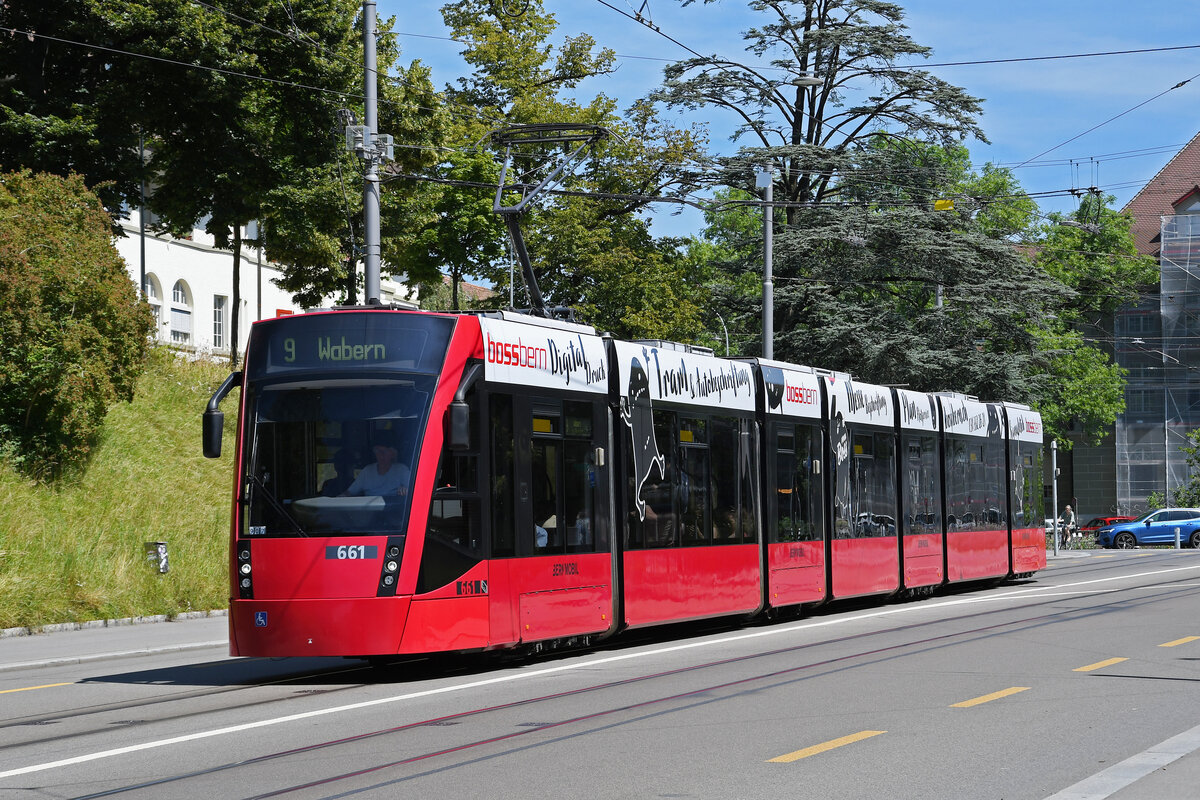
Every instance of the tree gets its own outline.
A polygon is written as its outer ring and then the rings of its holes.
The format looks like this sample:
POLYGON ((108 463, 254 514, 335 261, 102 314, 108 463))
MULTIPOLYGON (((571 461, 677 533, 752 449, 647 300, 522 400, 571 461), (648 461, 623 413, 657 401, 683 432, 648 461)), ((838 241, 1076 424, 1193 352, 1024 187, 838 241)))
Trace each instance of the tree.
MULTIPOLYGON (((481 0, 443 6, 443 14, 455 37, 471 42, 462 55, 475 71, 447 89, 448 112, 455 121, 455 149, 445 155, 430 177, 450 183, 435 206, 439 215, 412 243, 407 264, 441 266, 453 275, 476 275, 497 285, 497 303, 508 297, 508 270, 502 247, 507 235, 500 218, 491 210, 499 171, 494 160, 489 169, 474 145, 489 144, 489 132, 527 124, 552 123, 603 127, 617 134, 592 146, 583 163, 559 187, 572 195, 541 194, 522 217, 521 226, 547 304, 573 307, 585 320, 620 334, 661 336, 666 331, 693 336, 697 332, 698 288, 689 286, 673 243, 657 242, 649 232, 649 223, 637 214, 653 198, 686 190, 690 186, 685 167, 699 155, 704 141, 695 131, 677 129, 665 123, 650 103, 636 103, 620 115, 613 100, 604 96, 580 97, 577 88, 585 78, 612 70, 614 52, 597 48, 588 34, 565 38, 558 47, 548 43, 557 25, 539 1, 526 4, 519 15, 504 14, 501 5, 481 0)), ((574 146, 545 144, 516 151, 513 169, 526 184, 535 183, 574 146)))
POLYGON ((40 480, 53 479, 85 463, 108 408, 116 402, 132 400, 135 381, 143 369, 154 324, 147 305, 140 302, 111 239, 110 219, 98 197, 88 190, 79 175, 66 178, 24 171, 0 176, 0 455, 24 473, 40 480))
POLYGON ((1140 291, 1157 282, 1158 267, 1153 258, 1138 254, 1131 231, 1132 218, 1106 207, 1114 199, 1094 193, 1087 195, 1073 215, 1049 214, 1049 223, 1041 227, 1041 238, 1034 244, 1035 264, 1063 284, 1063 289, 1050 299, 1043 351, 1045 379, 1037 386, 1033 402, 1042 410, 1047 429, 1067 449, 1073 445, 1067 433, 1074 426, 1088 443, 1098 444, 1124 406, 1125 371, 1113 362, 1102 342, 1107 338, 1104 322, 1123 304, 1136 302, 1140 291))
MULTIPOLYGON (((3 8, 6 23, 29 32, 0 53, 0 69, 17 79, 0 83, 0 162, 33 166, 63 174, 74 169, 99 190, 114 215, 124 204, 137 205, 142 177, 158 185, 148 203, 166 230, 185 236, 201 221, 219 246, 233 250, 232 353, 237 356, 242 234, 250 220, 267 221, 266 255, 284 262, 285 286, 312 305, 353 276, 344 263, 355 256, 348 215, 358 210, 360 199, 344 202, 338 167, 353 177, 358 168, 346 154, 336 110, 362 101, 361 35, 353 25, 361 4, 355 0, 303 6, 259 0, 234 0, 221 8, 179 0, 53 0, 43 4, 9 4, 3 8), (139 134, 148 145, 145 165, 139 154, 139 134)), ((421 147, 439 134, 440 126, 427 70, 416 64, 380 91, 380 124, 409 146, 398 148, 404 168, 429 162, 421 147)), ((386 73, 398 55, 393 36, 380 38, 379 68, 386 73)), ((392 213, 392 228, 407 221, 405 214, 392 213)), ((360 180, 349 195, 361 195, 360 180)))
MULTIPOLYGON (((897 58, 930 56, 930 49, 915 43, 906 35, 901 6, 878 0, 753 0, 749 6, 766 17, 763 25, 745 31, 746 50, 757 59, 780 52, 766 63, 745 64, 716 56, 684 60, 666 67, 664 86, 653 97, 671 106, 689 109, 712 107, 728 110, 740 120, 732 139, 750 141, 738 157, 727 162, 725 183, 742 187, 750 176, 749 165, 769 163, 776 169, 774 200, 789 204, 821 203, 836 196, 841 186, 836 176, 844 158, 861 142, 880 133, 947 145, 967 137, 986 140, 976 121, 982 101, 924 70, 895 68, 897 58), (875 93, 860 98, 855 86, 872 85, 875 93)), ((787 225, 794 223, 796 205, 787 205, 787 225)))
POLYGON ((1188 482, 1165 493, 1151 492, 1147 498, 1147 506, 1152 509, 1167 506, 1192 507, 1200 507, 1200 428, 1190 432, 1187 436, 1190 445, 1180 446, 1180 450, 1185 454, 1185 462, 1188 468, 1188 482))
POLYGON ((1036 252, 1036 263, 1072 289, 1072 294, 1061 303, 1060 313, 1070 322, 1097 323, 1101 315, 1111 314, 1123 305, 1136 303, 1143 290, 1158 283, 1159 271, 1155 259, 1138 253, 1132 234, 1133 216, 1109 208, 1115 197, 1089 193, 1082 200, 1078 209, 1071 214, 1051 213, 1042 229, 1036 252))

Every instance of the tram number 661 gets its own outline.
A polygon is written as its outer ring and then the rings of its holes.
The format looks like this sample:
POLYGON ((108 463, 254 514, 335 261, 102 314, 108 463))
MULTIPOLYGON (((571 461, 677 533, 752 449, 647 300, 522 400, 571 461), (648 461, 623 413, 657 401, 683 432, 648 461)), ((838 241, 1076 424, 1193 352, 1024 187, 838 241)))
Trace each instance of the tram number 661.
POLYGON ((326 560, 365 560, 377 558, 378 550, 377 545, 342 545, 338 546, 327 546, 325 556, 326 560))

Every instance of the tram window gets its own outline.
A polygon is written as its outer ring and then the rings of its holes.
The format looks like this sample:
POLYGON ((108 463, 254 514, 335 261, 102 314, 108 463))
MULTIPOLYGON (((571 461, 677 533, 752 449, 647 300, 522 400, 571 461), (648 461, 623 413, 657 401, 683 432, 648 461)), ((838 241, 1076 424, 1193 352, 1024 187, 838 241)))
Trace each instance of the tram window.
POLYGON ((534 548, 536 552, 562 551, 564 544, 559 532, 558 488, 559 484, 557 470, 561 455, 561 444, 556 440, 536 438, 531 442, 532 452, 531 500, 534 526, 534 548))
POLYGON ((629 524, 628 542, 631 548, 656 548, 676 545, 676 515, 673 502, 672 480, 676 472, 676 458, 677 448, 672 443, 676 441, 674 412, 656 409, 653 412, 654 437, 657 444, 656 451, 661 455, 664 472, 660 474, 657 467, 652 467, 640 488, 640 497, 644 505, 644 516, 638 511, 637 494, 639 489, 632 453, 627 459, 627 505, 629 524))
POLYGON ((941 531, 940 493, 938 487, 938 466, 936 458, 936 439, 931 436, 906 436, 907 463, 903 467, 904 487, 903 502, 906 534, 937 533, 941 531))
POLYGON ((707 420, 695 418, 681 418, 680 423, 679 442, 682 444, 703 444, 707 442, 707 420))
POLYGON ((592 438, 593 422, 592 416, 593 408, 591 403, 566 401, 564 405, 565 427, 564 434, 569 437, 592 438))
POLYGON ((981 444, 976 440, 947 437, 945 459, 946 467, 947 529, 959 531, 994 530, 1007 525, 1006 501, 1007 482, 1004 464, 1003 444, 998 441, 988 441, 981 444))
POLYGON ((853 450, 856 457, 872 458, 874 453, 874 437, 870 434, 859 434, 854 436, 853 441, 853 450))
POLYGON ((565 508, 565 534, 567 550, 575 552, 589 552, 595 548, 595 468, 591 454, 593 450, 590 440, 582 441, 568 441, 564 444, 565 464, 564 502, 565 508))
POLYGON ((1015 447, 1020 456, 1020 468, 1016 469, 1015 484, 1012 488, 1013 507, 1011 513, 1014 527, 1040 526, 1044 517, 1044 503, 1042 491, 1042 468, 1041 447, 1036 443, 1018 442, 1015 447))
POLYGON ((777 437, 779 447, 775 455, 775 463, 773 495, 767 512, 770 516, 768 527, 769 542, 814 541, 822 538, 822 525, 821 486, 818 468, 821 450, 820 431, 813 426, 776 423, 781 429, 777 437), (784 450, 784 444, 791 446, 784 450))
POLYGON ((680 462, 679 478, 676 487, 679 502, 681 543, 689 546, 710 544, 708 520, 709 491, 708 472, 708 452, 705 447, 682 447, 680 462))
POLYGON ((850 537, 857 538, 896 536, 895 447, 893 435, 881 433, 859 433, 853 439, 855 456, 850 467, 850 483, 847 509, 851 516, 847 519, 850 537))
POLYGON ((743 458, 739 422, 736 418, 713 418, 710 427, 712 445, 710 459, 712 495, 711 499, 713 544, 737 544, 750 534, 739 510, 739 480, 743 458))
POLYGON ((513 415, 512 400, 510 395, 493 394, 490 400, 489 424, 491 445, 491 554, 500 557, 515 555, 515 538, 514 489, 515 483, 513 415))
POLYGON ((532 545, 528 551, 538 555, 567 552, 587 552, 595 549, 597 516, 595 504, 597 473, 594 461, 595 444, 593 440, 595 404, 589 402, 537 400, 533 404, 531 423, 529 501, 532 518, 532 545))
MULTIPOLYGON (((422 593, 437 589, 460 577, 483 558, 484 548, 481 520, 481 510, 476 479, 478 471, 478 449, 461 450, 451 449, 448 437, 440 453, 427 520, 425 541, 418 573, 417 592, 422 593)), ((478 421, 479 395, 472 389, 465 398, 471 407, 471 418, 478 421)))

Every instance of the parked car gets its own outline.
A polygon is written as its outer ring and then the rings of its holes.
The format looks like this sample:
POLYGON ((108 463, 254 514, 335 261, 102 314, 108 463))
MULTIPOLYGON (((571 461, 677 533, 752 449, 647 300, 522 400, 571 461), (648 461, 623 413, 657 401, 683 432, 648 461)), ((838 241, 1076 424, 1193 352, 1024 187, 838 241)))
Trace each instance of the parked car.
POLYGON ((1136 517, 1130 516, 1107 516, 1103 517, 1097 517, 1090 520, 1079 528, 1081 532, 1089 534, 1095 534, 1102 528, 1116 525, 1122 523, 1134 521, 1136 517))
POLYGON ((1190 508, 1168 508, 1151 511, 1131 521, 1103 527, 1097 532, 1097 545, 1120 549, 1129 549, 1145 544, 1162 544, 1175 542, 1175 527, 1180 528, 1180 542, 1189 547, 1200 548, 1200 509, 1190 508))

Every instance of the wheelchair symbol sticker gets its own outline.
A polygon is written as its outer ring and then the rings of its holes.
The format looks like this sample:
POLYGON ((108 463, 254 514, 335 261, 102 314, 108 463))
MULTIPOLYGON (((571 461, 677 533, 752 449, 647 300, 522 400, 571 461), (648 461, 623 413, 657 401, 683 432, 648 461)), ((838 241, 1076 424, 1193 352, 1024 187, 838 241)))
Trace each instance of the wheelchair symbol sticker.
POLYGON ((268 623, 268 612, 264 611, 255 612, 254 618, 255 626, 258 627, 267 627, 268 623))

